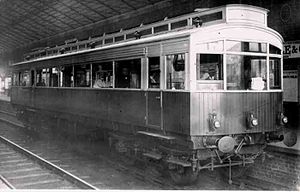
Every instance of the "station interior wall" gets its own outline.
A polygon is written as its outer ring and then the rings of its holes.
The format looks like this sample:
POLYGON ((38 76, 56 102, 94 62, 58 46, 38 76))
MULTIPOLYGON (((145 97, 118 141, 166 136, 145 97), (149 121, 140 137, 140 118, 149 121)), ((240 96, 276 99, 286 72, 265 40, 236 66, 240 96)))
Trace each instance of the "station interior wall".
POLYGON ((294 70, 292 71, 297 71, 297 78, 298 86, 296 90, 293 90, 298 93, 296 93, 297 97, 297 101, 285 101, 285 99, 283 103, 284 107, 284 111, 287 116, 289 119, 289 121, 288 126, 294 129, 300 130, 300 77, 300 58, 293 58, 291 59, 284 59, 283 62, 283 67, 284 65, 283 71, 289 71, 294 70))

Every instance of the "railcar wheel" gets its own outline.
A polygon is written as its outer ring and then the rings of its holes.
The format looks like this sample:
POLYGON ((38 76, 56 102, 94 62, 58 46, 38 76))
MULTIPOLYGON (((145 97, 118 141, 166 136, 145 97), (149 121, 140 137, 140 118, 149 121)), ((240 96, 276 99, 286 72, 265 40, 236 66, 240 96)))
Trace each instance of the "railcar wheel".
POLYGON ((192 183, 196 181, 198 177, 198 171, 193 171, 192 168, 184 168, 180 169, 175 169, 169 170, 169 173, 171 178, 175 184, 180 185, 187 185, 192 183))

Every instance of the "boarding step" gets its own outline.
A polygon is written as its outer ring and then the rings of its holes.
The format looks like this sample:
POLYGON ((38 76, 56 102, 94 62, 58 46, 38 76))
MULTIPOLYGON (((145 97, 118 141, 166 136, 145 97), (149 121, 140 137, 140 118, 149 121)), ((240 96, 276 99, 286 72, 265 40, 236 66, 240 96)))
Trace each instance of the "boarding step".
POLYGON ((169 140, 174 140, 175 138, 176 137, 164 135, 156 133, 154 133, 143 131, 138 131, 137 133, 145 135, 159 138, 169 140))

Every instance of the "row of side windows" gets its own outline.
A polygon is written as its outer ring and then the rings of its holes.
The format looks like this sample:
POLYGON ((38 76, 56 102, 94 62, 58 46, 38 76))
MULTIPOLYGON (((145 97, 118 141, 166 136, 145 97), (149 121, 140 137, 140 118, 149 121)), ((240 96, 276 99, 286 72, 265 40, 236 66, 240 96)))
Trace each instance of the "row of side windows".
MULTIPOLYGON (((18 86, 56 87, 79 87, 102 88, 126 88, 141 89, 142 67, 141 59, 131 59, 129 60, 123 60, 112 62, 97 63, 77 65, 70 65, 32 70, 27 70, 19 72, 13 74, 13 85, 18 86)), ((184 89, 185 69, 185 55, 183 54, 166 55, 167 75, 166 79, 167 83, 167 89, 184 89)), ((148 88, 161 88, 161 74, 160 65, 161 67, 160 57, 148 57, 148 88)))

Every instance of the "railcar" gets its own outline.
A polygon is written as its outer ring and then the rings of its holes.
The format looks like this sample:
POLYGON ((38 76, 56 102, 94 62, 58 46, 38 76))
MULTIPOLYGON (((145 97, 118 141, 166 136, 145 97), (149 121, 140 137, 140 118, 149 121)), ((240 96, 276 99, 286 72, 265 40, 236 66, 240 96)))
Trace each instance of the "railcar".
POLYGON ((251 163, 261 154, 267 143, 285 140, 288 145, 293 145, 296 139, 291 136, 285 139, 282 131, 287 119, 284 115, 282 104, 283 68, 282 44, 283 40, 281 35, 267 26, 267 9, 246 5, 227 5, 208 9, 199 9, 192 13, 126 30, 80 41, 76 39, 68 40, 62 45, 38 50, 25 55, 25 61, 13 64, 13 81, 11 102, 19 111, 18 116, 25 124, 37 131, 51 130, 67 136, 79 136, 88 135, 95 138, 104 137, 114 149, 125 155, 140 157, 162 169, 167 169, 175 183, 184 184, 194 181, 201 170, 223 167, 229 168, 229 181, 231 181, 231 167, 241 167, 251 163))

